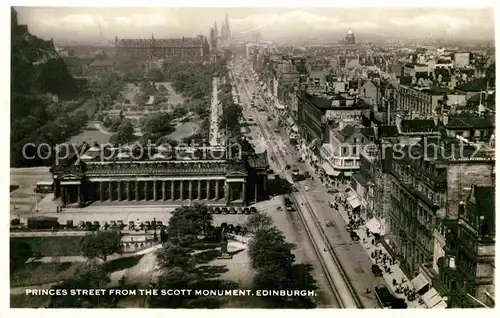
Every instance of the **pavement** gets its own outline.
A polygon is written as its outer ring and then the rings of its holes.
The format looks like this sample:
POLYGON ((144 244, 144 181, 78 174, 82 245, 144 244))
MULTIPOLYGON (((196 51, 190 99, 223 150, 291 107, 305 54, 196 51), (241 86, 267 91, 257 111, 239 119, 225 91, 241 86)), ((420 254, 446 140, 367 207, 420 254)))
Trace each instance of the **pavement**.
MULTIPOLYGON (((427 308, 424 302, 420 303, 418 298, 410 302, 402 293, 396 293, 396 286, 393 285, 393 279, 395 279, 399 286, 414 289, 411 282, 398 265, 398 260, 396 263, 391 265, 387 263, 390 270, 390 274, 384 271, 383 274, 383 278, 386 284, 393 294, 394 295, 400 298, 405 298, 409 308, 427 308), (401 282, 405 281, 405 283, 401 282)), ((354 231, 359 235, 362 245, 373 264, 377 264, 376 259, 370 255, 376 250, 382 251, 382 254, 390 255, 382 244, 372 244, 373 235, 367 236, 366 229, 365 227, 360 227, 354 231)), ((338 208, 337 212, 341 215, 345 222, 345 223, 349 223, 349 216, 347 211, 342 204, 338 204, 338 208)))

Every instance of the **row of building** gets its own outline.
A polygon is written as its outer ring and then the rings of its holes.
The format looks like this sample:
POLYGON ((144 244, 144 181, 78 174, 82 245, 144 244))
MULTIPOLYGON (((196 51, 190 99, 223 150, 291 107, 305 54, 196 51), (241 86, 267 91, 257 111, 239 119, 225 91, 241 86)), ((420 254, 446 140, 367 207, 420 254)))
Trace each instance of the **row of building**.
MULTIPOLYGON (((409 63, 403 59, 392 73, 386 68, 356 64, 353 68, 316 57, 280 53, 277 48, 253 45, 247 55, 259 75, 262 88, 283 114, 284 122, 301 137, 303 154, 323 173, 326 182, 335 183, 336 179, 348 180, 354 196, 349 201, 354 209, 358 209, 372 231, 380 235, 387 250, 400 261, 403 270, 412 280, 414 286, 421 295, 433 287, 442 296, 447 298, 448 307, 492 306, 494 302, 495 184, 494 132, 495 128, 494 79, 494 74, 474 71, 463 81, 455 80, 462 73, 451 71, 451 80, 422 78, 415 72, 408 72, 409 63)), ((457 54, 456 59, 463 62, 465 55, 457 54)))

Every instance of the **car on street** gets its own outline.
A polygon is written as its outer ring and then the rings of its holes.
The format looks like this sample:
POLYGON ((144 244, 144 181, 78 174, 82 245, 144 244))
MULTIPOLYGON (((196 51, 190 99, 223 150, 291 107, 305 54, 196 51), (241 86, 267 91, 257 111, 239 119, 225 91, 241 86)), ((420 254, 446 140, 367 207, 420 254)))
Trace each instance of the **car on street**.
POLYGON ((389 290, 386 285, 379 285, 375 287, 375 295, 380 305, 384 308, 391 308, 393 303, 394 297, 389 290))
POLYGON ((278 128, 274 128, 274 132, 279 133, 280 133, 280 129, 278 128))
POLYGON ((143 229, 144 227, 144 226, 143 222, 139 221, 135 226, 135 231, 139 231, 143 229))
MULTIPOLYGON (((378 277, 382 277, 383 276, 383 272, 381 268, 378 265, 374 264, 373 264, 371 268, 371 270, 374 275, 374 276, 378 277)), ((353 236, 351 233, 351 237, 353 236)))
POLYGON ((292 212, 296 211, 295 207, 292 205, 290 205, 286 207, 286 209, 288 212, 292 212))
POLYGON ((254 120, 253 116, 248 116, 247 119, 249 122, 253 122, 254 120))

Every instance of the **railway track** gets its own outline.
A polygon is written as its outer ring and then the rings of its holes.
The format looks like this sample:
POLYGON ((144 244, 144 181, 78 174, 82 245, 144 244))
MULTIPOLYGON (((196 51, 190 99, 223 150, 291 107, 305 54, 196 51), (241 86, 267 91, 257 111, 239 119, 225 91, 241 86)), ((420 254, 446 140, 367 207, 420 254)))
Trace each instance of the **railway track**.
MULTIPOLYGON (((314 252, 318 259, 322 270, 327 278, 328 288, 335 297, 338 304, 343 308, 364 308, 362 303, 353 286, 343 268, 338 257, 332 247, 324 231, 321 226, 315 213, 303 192, 302 187, 298 184, 294 182, 299 190, 296 195, 301 195, 306 208, 308 212, 306 216, 300 207, 304 205, 300 205, 296 197, 292 196, 294 202, 297 207, 298 213, 314 252), (314 236, 310 223, 314 223, 317 231, 320 235, 322 240, 326 245, 326 251, 322 251, 322 246, 314 236), (331 257, 333 263, 333 267, 329 265, 325 259, 325 253, 331 257), (343 281, 341 282, 336 281, 332 274, 332 268, 343 281), (313 222, 307 222, 308 216, 313 222), (344 292, 340 291, 341 288, 344 292)), ((278 165, 284 171, 287 164, 286 160, 282 156, 282 154, 272 146, 268 148, 276 160, 278 165)), ((256 122, 264 138, 269 141, 270 137, 265 126, 258 118, 256 122)), ((247 86, 243 83, 243 90, 246 96, 247 100, 250 100, 250 95, 247 86)), ((291 176, 285 172, 286 176, 291 179, 291 176)), ((256 114, 256 118, 260 117, 256 114)))

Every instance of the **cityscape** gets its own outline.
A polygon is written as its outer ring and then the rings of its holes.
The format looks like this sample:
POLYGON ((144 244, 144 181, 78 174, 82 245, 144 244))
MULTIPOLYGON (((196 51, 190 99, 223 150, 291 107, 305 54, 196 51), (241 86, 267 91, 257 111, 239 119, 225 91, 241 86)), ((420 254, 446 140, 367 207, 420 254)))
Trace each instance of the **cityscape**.
POLYGON ((495 308, 495 54, 493 9, 436 9, 324 8, 163 8, 11 7, 10 230, 10 308, 155 308, 408 309, 495 308))

